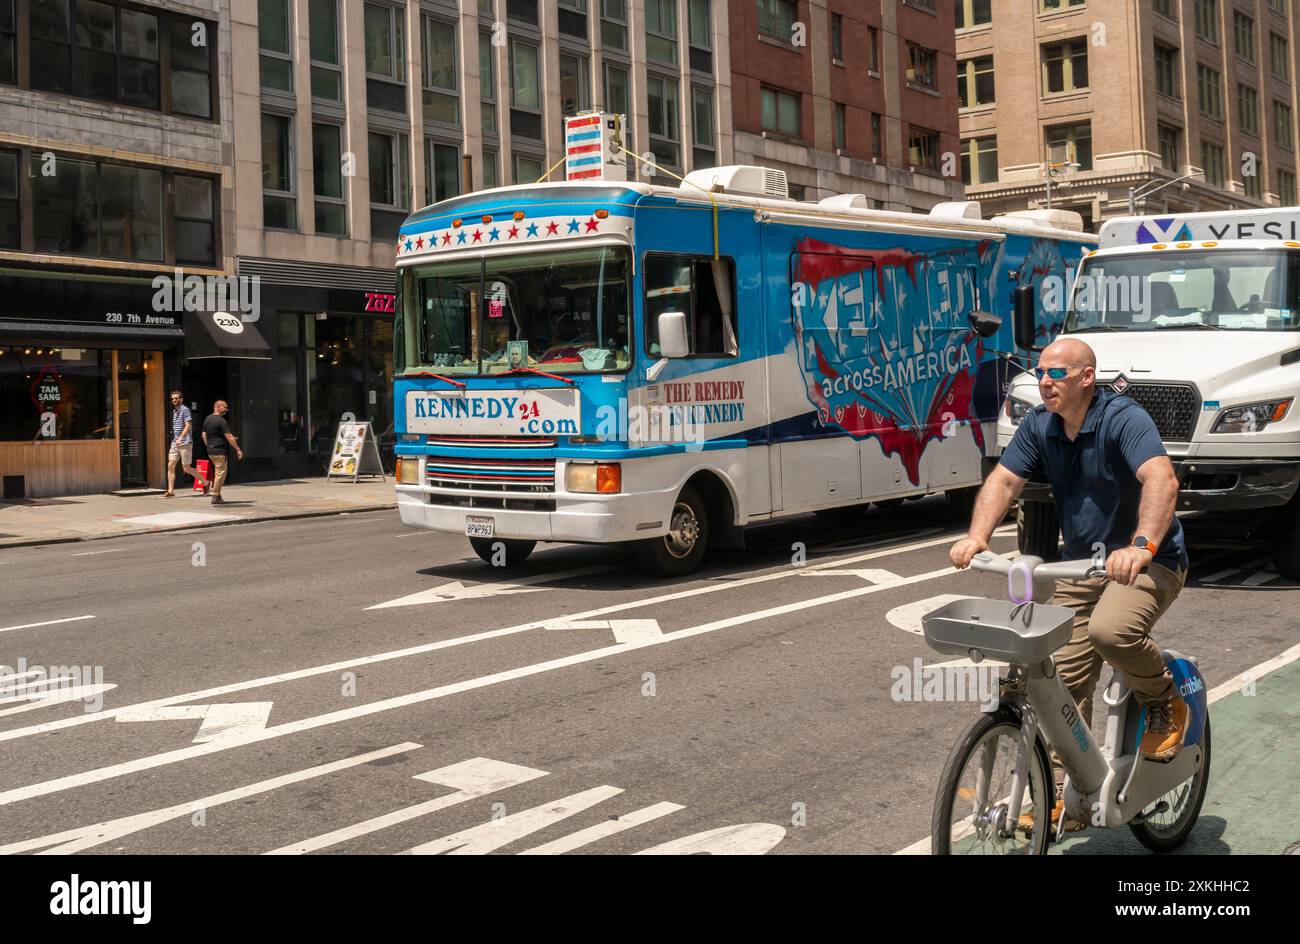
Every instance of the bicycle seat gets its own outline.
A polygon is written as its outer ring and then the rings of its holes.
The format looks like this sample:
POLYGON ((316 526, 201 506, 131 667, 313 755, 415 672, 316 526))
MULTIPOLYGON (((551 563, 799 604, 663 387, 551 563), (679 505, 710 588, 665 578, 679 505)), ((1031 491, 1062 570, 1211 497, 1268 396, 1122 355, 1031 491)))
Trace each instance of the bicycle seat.
POLYGON ((973 648, 978 650, 987 658, 1014 664, 1028 665, 1043 661, 1071 639, 1074 610, 1046 604, 1015 604, 1005 601, 973 598, 953 601, 922 617, 924 637, 930 646, 941 653, 968 656, 973 648))

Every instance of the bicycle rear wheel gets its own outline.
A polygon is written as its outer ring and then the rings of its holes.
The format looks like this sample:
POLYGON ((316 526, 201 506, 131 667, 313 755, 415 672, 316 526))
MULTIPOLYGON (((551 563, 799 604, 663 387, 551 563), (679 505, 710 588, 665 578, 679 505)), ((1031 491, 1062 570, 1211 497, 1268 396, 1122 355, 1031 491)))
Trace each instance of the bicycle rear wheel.
POLYGON ((1169 809, 1141 823, 1130 823, 1130 830, 1145 847, 1157 852, 1169 851, 1183 844, 1196 822, 1207 791, 1211 749, 1210 736, 1210 722, 1207 714, 1199 745, 1202 751, 1201 766, 1193 776, 1149 805, 1148 811, 1163 801, 1169 804, 1169 809))
POLYGON ((1049 756, 1041 738, 1037 738, 1029 759, 1028 794, 1021 803, 1021 814, 1032 813, 1033 825, 1027 830, 1021 827, 1006 829, 1011 788, 1021 733, 1021 722, 1017 713, 1006 705, 973 721, 960 736, 945 765, 937 793, 931 833, 931 852, 936 855, 971 855, 1045 854, 1050 837, 1050 811, 1056 800, 1049 756))

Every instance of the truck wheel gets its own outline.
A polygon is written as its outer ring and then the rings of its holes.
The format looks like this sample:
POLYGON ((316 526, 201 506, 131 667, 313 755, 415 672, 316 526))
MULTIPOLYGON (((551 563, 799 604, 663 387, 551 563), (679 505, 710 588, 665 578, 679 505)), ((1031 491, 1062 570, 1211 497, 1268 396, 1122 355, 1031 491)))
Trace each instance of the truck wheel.
POLYGON ((1287 508, 1282 531, 1274 541, 1273 552, 1274 563, 1279 573, 1291 580, 1300 580, 1300 497, 1293 499, 1287 508))
POLYGON ((635 542, 634 551, 643 569, 654 575, 668 577, 683 576, 696 570, 702 561, 709 541, 707 510, 698 492, 688 484, 679 494, 670 513, 668 533, 661 537, 635 542))
POLYGON ((469 541, 474 551, 484 562, 497 566, 511 567, 521 563, 534 551, 537 541, 471 537, 469 541), (497 550, 499 544, 503 555, 498 555, 497 550))
POLYGON ((948 506, 949 515, 956 524, 969 524, 973 513, 976 498, 980 489, 976 486, 967 488, 947 490, 945 494, 948 506))
POLYGON ((1053 502, 1020 502, 1017 518, 1017 530, 1019 551, 1023 554, 1039 556, 1046 562, 1059 560, 1058 540, 1059 536, 1059 526, 1053 502))

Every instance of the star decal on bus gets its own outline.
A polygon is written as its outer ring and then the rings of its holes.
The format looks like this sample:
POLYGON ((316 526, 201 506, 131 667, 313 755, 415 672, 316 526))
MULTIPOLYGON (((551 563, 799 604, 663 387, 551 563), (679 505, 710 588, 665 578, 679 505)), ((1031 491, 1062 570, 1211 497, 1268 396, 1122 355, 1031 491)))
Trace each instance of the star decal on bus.
POLYGON ((570 233, 580 233, 580 224, 578 220, 574 219, 569 222, 567 231, 570 233))
POLYGON ((473 243, 481 243, 482 232, 479 230, 475 230, 472 235, 472 239, 473 243))
POLYGON ((511 240, 517 238, 519 230, 517 226, 512 225, 508 231, 508 235, 511 240))
POLYGON ((590 218, 586 223, 586 232, 591 232, 598 231, 599 222, 594 218, 590 218))
POLYGON ((534 223, 530 223, 526 230, 526 235, 529 237, 534 237, 538 235, 538 226, 534 223))
POLYGON ((555 221, 551 221, 547 226, 547 231, 548 235, 553 235, 558 234, 558 225, 555 221))

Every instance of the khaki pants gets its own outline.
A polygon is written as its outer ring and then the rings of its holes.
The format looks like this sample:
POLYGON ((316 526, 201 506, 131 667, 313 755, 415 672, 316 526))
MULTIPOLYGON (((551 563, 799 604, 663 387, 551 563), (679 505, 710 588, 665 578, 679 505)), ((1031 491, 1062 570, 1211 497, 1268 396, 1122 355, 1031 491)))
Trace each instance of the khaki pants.
POLYGON ((212 497, 220 497, 222 487, 227 475, 228 467, 228 455, 215 454, 209 454, 213 468, 213 480, 211 493, 212 497))
POLYGON ((1168 609, 1183 587, 1188 572, 1184 569, 1173 571, 1153 561, 1132 587, 1100 578, 1059 581, 1050 603, 1075 609, 1072 640, 1054 655, 1063 682, 1073 697, 1086 724, 1091 725, 1092 698, 1101 673, 1103 659, 1119 671, 1142 705, 1168 698, 1174 682, 1150 633, 1155 621, 1168 609))

